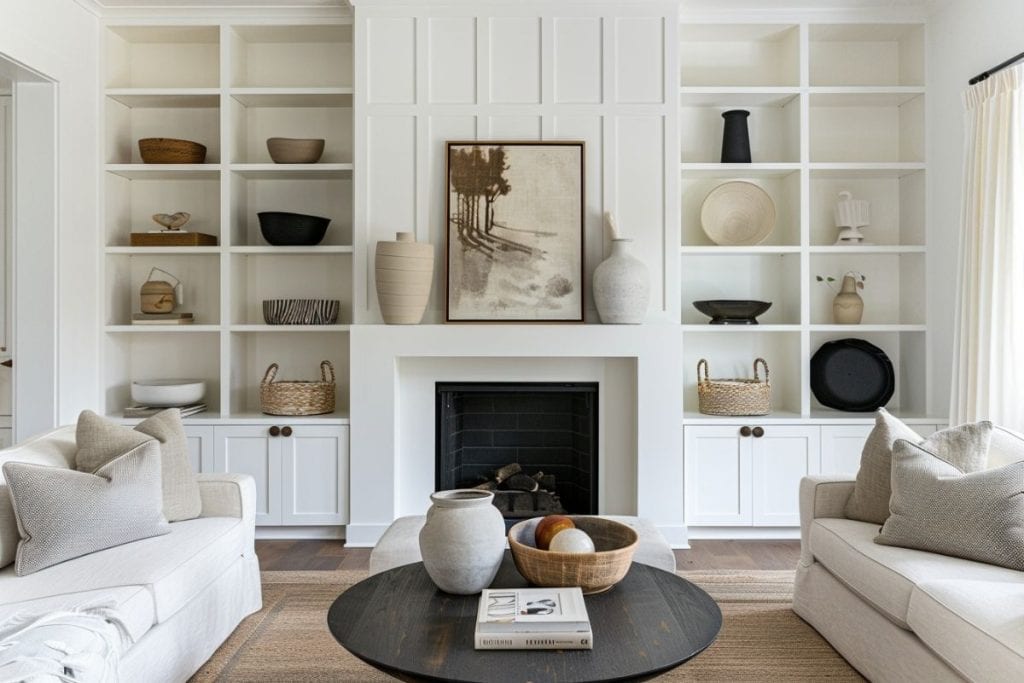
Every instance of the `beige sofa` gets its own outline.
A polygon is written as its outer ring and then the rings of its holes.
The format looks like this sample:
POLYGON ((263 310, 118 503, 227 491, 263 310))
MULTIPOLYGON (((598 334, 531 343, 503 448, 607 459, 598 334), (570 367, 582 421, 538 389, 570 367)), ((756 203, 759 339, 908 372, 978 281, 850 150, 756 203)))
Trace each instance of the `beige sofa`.
POLYGON ((1024 572, 922 551, 874 544, 879 525, 844 519, 843 511, 855 482, 825 477, 807 477, 800 483, 801 559, 797 571, 793 610, 827 639, 846 660, 872 681, 918 681, 931 683, 963 679, 995 683, 1024 680, 1024 572))
MULTIPOLYGON (((244 618, 262 607, 258 560, 254 552, 255 488, 252 478, 243 474, 198 475, 203 511, 198 519, 173 523, 169 534, 142 540, 83 556, 23 577, 15 576, 13 564, 0 569, 0 625, 15 615, 39 615, 100 604, 107 605, 127 629, 130 645, 120 658, 119 677, 121 681, 178 682, 187 680, 213 653, 244 618)), ((75 450, 75 427, 64 427, 0 452, 0 465, 10 460, 62 467, 73 467, 75 450)), ((0 508, 0 524, 10 524, 0 508)), ((0 494, 7 494, 0 475, 0 494)))

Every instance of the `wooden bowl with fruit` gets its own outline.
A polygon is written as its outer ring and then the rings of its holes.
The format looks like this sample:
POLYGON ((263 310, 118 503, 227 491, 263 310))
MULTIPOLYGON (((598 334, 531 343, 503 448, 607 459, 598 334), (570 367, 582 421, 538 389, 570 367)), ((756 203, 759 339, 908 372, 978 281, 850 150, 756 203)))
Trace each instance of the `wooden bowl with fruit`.
POLYGON ((585 595, 607 591, 623 578, 629 569, 639 539, 636 531, 622 523, 594 516, 547 515, 522 521, 514 525, 508 532, 508 539, 514 561, 520 574, 534 585, 545 587, 580 586, 585 595))

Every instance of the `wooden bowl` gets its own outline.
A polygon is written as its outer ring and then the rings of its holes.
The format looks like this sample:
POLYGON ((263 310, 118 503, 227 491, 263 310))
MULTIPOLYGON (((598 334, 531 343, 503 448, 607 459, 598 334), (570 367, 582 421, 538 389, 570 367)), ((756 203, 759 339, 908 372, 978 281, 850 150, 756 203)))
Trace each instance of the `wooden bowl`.
POLYGON ((166 138, 145 138, 138 141, 140 154, 144 163, 155 164, 199 164, 204 163, 207 150, 205 146, 196 142, 185 140, 166 138))
POLYGON ((596 553, 564 553, 540 550, 536 546, 534 536, 536 526, 542 518, 532 518, 515 524, 508 532, 508 539, 514 561, 520 574, 532 584, 543 587, 561 587, 580 586, 584 594, 599 593, 610 589, 626 575, 632 562, 633 555, 638 543, 638 536, 635 530, 622 523, 593 516, 570 516, 578 528, 587 533, 595 543, 596 553))
POLYGON ((277 137, 267 138, 266 143, 270 157, 275 163, 284 164, 307 163, 316 163, 322 156, 325 145, 325 139, 298 139, 277 137))

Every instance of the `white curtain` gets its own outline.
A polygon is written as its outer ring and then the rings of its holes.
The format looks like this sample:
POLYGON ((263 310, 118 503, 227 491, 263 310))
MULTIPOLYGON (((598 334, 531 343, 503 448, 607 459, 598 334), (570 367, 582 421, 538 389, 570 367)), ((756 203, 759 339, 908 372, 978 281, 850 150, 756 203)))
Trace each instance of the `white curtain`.
POLYGON ((966 138, 959 269, 958 312, 955 332, 951 419, 954 424, 983 419, 1018 430, 1024 429, 1024 64, 1006 69, 969 88, 963 96, 966 110, 966 138))

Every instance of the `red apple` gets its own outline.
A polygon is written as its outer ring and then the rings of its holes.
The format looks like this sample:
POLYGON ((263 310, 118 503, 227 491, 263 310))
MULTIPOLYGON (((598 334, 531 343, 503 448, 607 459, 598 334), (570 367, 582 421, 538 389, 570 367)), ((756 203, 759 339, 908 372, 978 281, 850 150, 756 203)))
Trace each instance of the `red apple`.
POLYGON ((555 535, 566 529, 575 528, 575 525, 572 519, 564 515, 547 515, 540 520, 535 529, 535 541, 537 548, 544 550, 548 550, 551 542, 555 535))

